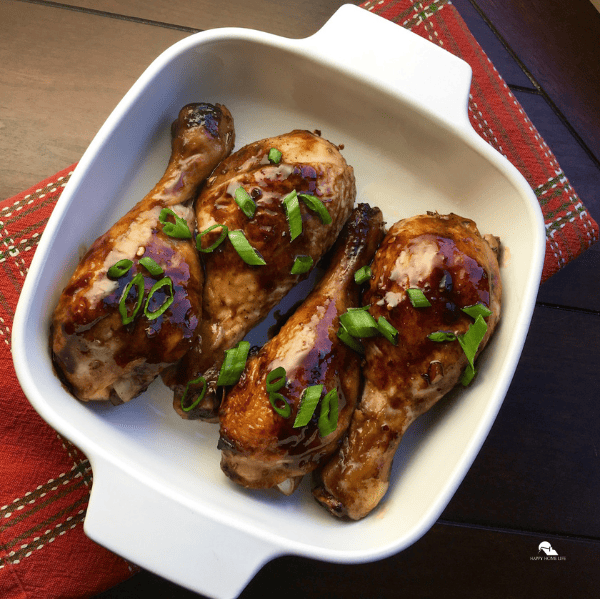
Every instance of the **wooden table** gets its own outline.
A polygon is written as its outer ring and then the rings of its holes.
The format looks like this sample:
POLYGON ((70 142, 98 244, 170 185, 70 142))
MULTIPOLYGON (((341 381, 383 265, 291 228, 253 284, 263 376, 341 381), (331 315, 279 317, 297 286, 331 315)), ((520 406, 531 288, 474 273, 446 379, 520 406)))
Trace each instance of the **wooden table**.
MULTIPOLYGON (((430 532, 404 552, 373 564, 345 566, 283 556, 264 567, 242 594, 246 597, 597 597, 600 593, 600 295, 600 247, 594 247, 541 286, 531 328, 516 374, 490 435, 457 493, 430 532), (531 561, 542 541, 549 541, 564 561, 531 561)), ((147 65, 164 49, 194 31, 227 25, 250 27, 290 37, 303 38, 320 28, 343 0, 267 0, 215 2, 184 0, 172 4, 149 0, 67 0, 63 2, 0 0, 0 198, 7 198, 78 160, 103 121, 147 65)), ((593 217, 600 222, 600 14, 588 0, 453 0, 457 8, 546 141, 593 217)), ((197 596, 144 571, 98 597, 192 597, 197 596)))

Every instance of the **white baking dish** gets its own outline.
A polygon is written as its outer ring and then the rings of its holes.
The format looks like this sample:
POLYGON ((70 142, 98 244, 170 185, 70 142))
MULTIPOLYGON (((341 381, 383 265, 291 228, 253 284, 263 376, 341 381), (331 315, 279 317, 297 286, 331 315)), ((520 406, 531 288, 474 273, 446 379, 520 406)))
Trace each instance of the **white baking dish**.
POLYGON ((435 45, 369 12, 350 5, 342 7, 316 35, 302 40, 290 40, 246 29, 220 29, 193 35, 170 48, 151 65, 115 109, 83 157, 52 214, 25 283, 14 322, 13 347, 17 374, 27 396, 44 419, 88 454, 95 477, 84 529, 92 539, 148 569, 203 594, 225 597, 237 595, 263 563, 281 554, 296 554, 328 561, 359 562, 376 560, 404 549, 425 533, 444 509, 481 447, 507 391, 526 336, 539 283, 545 247, 544 225, 536 198, 521 175, 473 131, 466 116, 471 67, 435 45), (502 269, 504 287, 502 324, 481 360, 480 373, 471 388, 455 392, 412 426, 396 459, 390 492, 376 512, 359 523, 336 521, 312 500, 307 481, 292 498, 239 489, 220 472, 216 425, 181 420, 172 409, 170 393, 158 381, 141 397, 121 407, 82 405, 65 392, 53 374, 47 336, 51 314, 61 290, 75 268, 80 252, 151 188, 163 172, 170 151, 169 125, 182 105, 195 101, 223 102, 235 116, 237 145, 297 128, 318 129, 332 142, 344 145, 343 155, 355 168, 359 200, 381 206, 388 222, 429 210, 452 211, 474 219, 482 232, 500 235, 510 257, 502 269))

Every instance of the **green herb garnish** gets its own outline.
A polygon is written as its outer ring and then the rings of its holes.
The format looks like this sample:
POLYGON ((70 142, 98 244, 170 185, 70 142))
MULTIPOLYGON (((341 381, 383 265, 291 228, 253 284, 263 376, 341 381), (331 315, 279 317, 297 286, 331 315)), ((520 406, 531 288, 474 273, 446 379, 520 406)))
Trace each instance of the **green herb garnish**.
POLYGON ((186 386, 183 394, 181 398, 180 403, 181 409, 185 412, 189 412, 201 402, 204 397, 206 393, 207 388, 207 384, 206 380, 203 376, 199 376, 199 377, 195 379, 188 382, 186 386), (198 384, 203 383, 202 389, 200 393, 191 405, 187 407, 184 406, 184 402, 188 393, 190 386, 198 384))
POLYGON ((237 252, 244 262, 250 265, 261 266, 266 265, 266 261, 262 257, 250 244, 242 230, 234 230, 232 231, 228 231, 228 237, 237 252))
POLYGON ((123 325, 126 325, 132 322, 142 306, 144 293, 144 279, 141 273, 137 273, 127 285, 124 290, 119 303, 119 312, 121 316, 123 325), (134 285, 136 286, 137 292, 137 300, 133 311, 131 315, 127 314, 127 310, 126 301, 130 291, 134 285))
POLYGON ((221 367, 217 381, 217 385, 229 386, 237 383, 245 367, 248 353, 250 348, 250 343, 246 341, 241 341, 234 347, 225 351, 225 358, 221 367))
POLYGON ((408 288, 407 292, 410 301, 413 307, 422 308, 431 306, 431 304, 425 296, 422 290, 415 288, 408 288))
POLYGON ((283 200, 284 208, 286 213, 291 238, 291 242, 302 233, 302 219, 297 191, 293 190, 283 200))
POLYGON ((271 148, 268 153, 268 160, 273 164, 277 164, 281 161, 282 155, 281 151, 280 151, 276 148, 271 148))
POLYGON ((332 218, 327 209, 321 200, 316 196, 304 193, 300 193, 299 198, 303 200, 307 207, 312 211, 317 213, 321 220, 323 224, 332 224, 332 218))
POLYGON ((238 205, 244 213, 249 219, 253 219, 256 209, 256 205, 254 201, 245 189, 241 186, 235 190, 234 195, 235 200, 238 205))
POLYGON ((132 260, 126 259, 121 259, 109 268, 107 272, 108 277, 113 279, 117 279, 127 274, 133 264, 132 260))
POLYGON ((356 271, 354 275, 355 282, 360 285, 361 285, 370 279, 372 273, 371 269, 369 265, 365 265, 356 271))
POLYGON ((140 265, 141 264, 148 270, 151 275, 156 276, 162 275, 164 272, 162 268, 151 258, 147 256, 143 256, 139 261, 140 265))
POLYGON ((305 389, 300 400, 300 404, 293 426, 295 428, 302 427, 308 424, 314 413, 321 396, 324 386, 319 384, 310 386, 305 389))
POLYGON ((170 307, 174 300, 173 284, 170 277, 164 277, 155 283, 150 290, 144 307, 144 314, 149 320, 153 320, 157 318, 165 312, 170 307), (163 287, 169 287, 169 292, 167 298, 159 308, 153 311, 148 311, 149 304, 154 294, 163 287))
POLYGON ((177 215, 172 209, 167 208, 163 208, 159 215, 159 221, 163 226, 162 230, 167 235, 174 238, 183 239, 190 239, 192 235, 187 224, 186 220, 177 215), (169 215, 174 218, 174 223, 168 220, 169 215))
POLYGON ((290 274, 296 275, 297 274, 302 274, 308 272, 311 268, 313 264, 313 260, 311 256, 301 255, 295 258, 290 274))

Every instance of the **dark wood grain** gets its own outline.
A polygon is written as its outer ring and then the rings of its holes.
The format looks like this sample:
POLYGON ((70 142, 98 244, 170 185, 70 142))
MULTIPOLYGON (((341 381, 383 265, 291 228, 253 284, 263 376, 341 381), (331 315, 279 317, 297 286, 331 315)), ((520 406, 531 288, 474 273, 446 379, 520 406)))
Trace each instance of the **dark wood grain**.
POLYGON ((571 0, 564 2, 549 0, 469 0, 500 34, 519 61, 532 76, 534 87, 540 85, 559 109, 596 158, 600 158, 600 62, 599 42, 600 14, 588 0, 571 0))
MULTIPOLYGON (((533 535, 517 532, 439 523, 415 544, 400 554, 366 565, 331 565, 308 559, 288 556, 276 559, 263 568, 241 594, 240 598, 423 598, 428 597, 467 598, 592 598, 597 596, 600 567, 600 548, 597 542, 571 539, 552 535, 533 535), (539 544, 547 540, 558 553, 557 560, 544 560, 544 554, 539 552, 539 544)), ((96 596, 100 598, 127 598, 156 597, 157 589, 167 593, 163 597, 194 598, 202 597, 146 573, 143 577, 137 576, 115 588, 96 596)))

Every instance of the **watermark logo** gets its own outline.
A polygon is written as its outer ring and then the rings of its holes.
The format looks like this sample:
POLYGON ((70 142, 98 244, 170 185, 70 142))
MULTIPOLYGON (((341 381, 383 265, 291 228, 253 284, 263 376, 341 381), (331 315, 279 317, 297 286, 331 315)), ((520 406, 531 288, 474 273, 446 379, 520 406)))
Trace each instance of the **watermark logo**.
POLYGON ((549 542, 544 541, 539 544, 538 549, 538 556, 532 556, 530 560, 566 560, 566 557, 560 556, 556 550, 552 546, 549 542))

